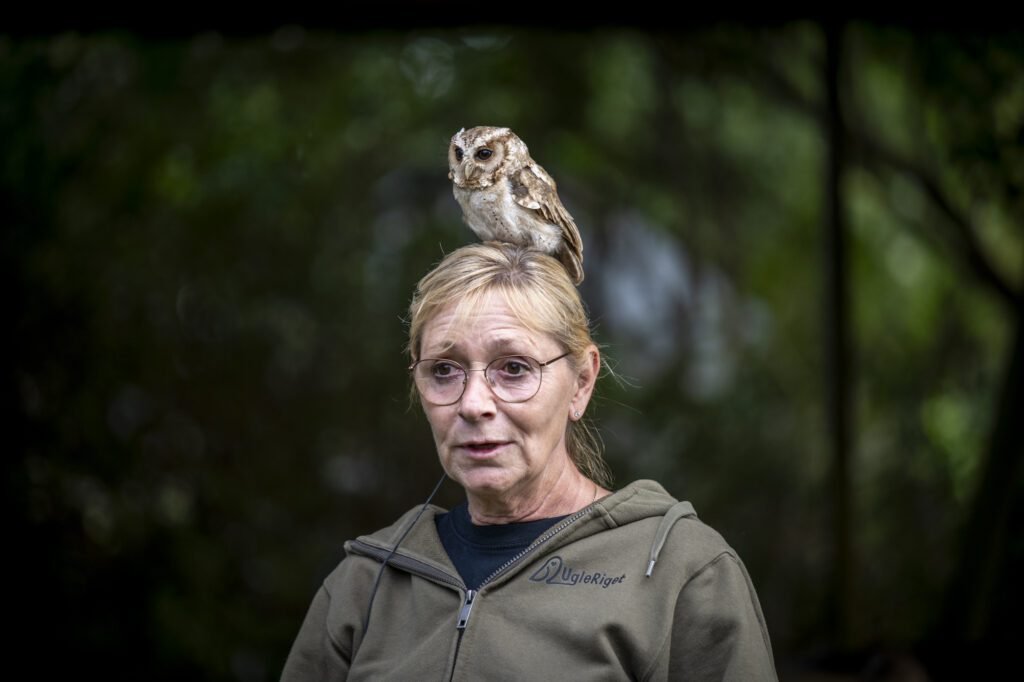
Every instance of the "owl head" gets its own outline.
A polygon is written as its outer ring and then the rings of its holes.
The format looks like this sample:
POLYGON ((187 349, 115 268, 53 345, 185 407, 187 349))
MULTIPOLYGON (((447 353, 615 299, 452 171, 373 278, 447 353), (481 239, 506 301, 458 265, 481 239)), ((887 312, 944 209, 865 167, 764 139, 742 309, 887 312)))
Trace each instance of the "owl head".
POLYGON ((481 126, 468 129, 461 129, 452 137, 449 152, 449 177, 457 186, 465 188, 479 188, 489 186, 504 174, 516 170, 529 160, 529 153, 525 144, 509 128, 481 126))

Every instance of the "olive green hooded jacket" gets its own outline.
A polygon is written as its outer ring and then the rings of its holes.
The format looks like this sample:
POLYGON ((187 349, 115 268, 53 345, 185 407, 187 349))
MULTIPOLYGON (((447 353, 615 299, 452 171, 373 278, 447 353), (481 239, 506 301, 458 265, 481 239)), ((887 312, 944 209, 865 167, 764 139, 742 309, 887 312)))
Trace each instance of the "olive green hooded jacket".
POLYGON ((776 680, 769 636, 753 585, 739 557, 714 530, 698 520, 690 503, 675 501, 657 482, 640 480, 592 504, 555 525, 473 591, 466 589, 440 542, 433 518, 441 509, 429 506, 388 562, 373 602, 367 630, 363 627, 379 566, 420 508, 413 509, 388 528, 345 544, 346 556, 317 592, 285 665, 281 680, 674 680, 776 680))

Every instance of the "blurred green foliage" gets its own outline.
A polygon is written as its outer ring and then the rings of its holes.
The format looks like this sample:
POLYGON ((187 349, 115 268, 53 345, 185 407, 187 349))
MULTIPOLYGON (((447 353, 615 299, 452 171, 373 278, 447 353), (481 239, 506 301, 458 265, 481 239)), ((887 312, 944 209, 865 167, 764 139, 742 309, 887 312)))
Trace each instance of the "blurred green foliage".
MULTIPOLYGON (((342 541, 386 524, 426 495, 439 472, 427 424, 408 401, 403 316, 415 283, 443 253, 469 241, 446 177, 446 142, 463 125, 509 125, 551 173, 584 235, 587 277, 582 289, 610 364, 625 381, 603 380, 595 411, 618 482, 653 477, 696 507, 740 551, 757 584, 780 660, 797 660, 820 647, 831 543, 822 341, 823 33, 812 23, 765 28, 724 25, 675 34, 604 30, 578 34, 496 28, 343 35, 284 28, 265 37, 150 40, 122 33, 0 40, 0 188, 6 207, 3 266, 14 301, 10 408, 16 452, 7 458, 5 500, 19 550, 23 640, 32 651, 57 651, 42 668, 117 669, 127 678, 275 679, 316 585, 340 558, 342 541)), ((934 622, 987 442, 1013 324, 998 293, 972 273, 937 201, 905 167, 856 160, 843 180, 850 223, 854 361, 854 480, 858 642, 912 643, 934 622)), ((933 175, 952 204, 970 220, 996 272, 1019 293, 1024 275, 1024 53, 1019 34, 975 36, 854 24, 846 30, 844 113, 852 131, 933 175)))

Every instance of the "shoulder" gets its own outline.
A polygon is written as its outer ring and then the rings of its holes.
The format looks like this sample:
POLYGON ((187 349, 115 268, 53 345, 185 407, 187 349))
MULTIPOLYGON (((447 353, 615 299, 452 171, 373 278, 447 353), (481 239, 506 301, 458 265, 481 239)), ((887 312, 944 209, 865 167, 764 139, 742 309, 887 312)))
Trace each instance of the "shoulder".
POLYGON ((668 494, 662 486, 654 481, 640 480, 628 485, 599 503, 608 519, 608 525, 628 528, 627 536, 634 542, 645 544, 649 558, 648 572, 654 575, 669 573, 687 579, 721 556, 730 556, 738 560, 737 554, 720 533, 701 520, 690 501, 680 501, 668 494))
POLYGON ((672 527, 663 552, 669 557, 683 553, 695 564, 702 566, 717 560, 724 556, 728 556, 738 560, 738 555, 734 549, 719 532, 696 516, 680 518, 672 527))
POLYGON ((394 551, 446 570, 446 557, 438 535, 435 519, 439 514, 443 514, 447 511, 435 505, 417 505, 401 515, 394 523, 367 534, 359 536, 344 543, 344 558, 325 580, 325 586, 329 591, 332 586, 355 579, 373 579, 380 564, 394 551))
POLYGON ((744 564, 738 554, 719 532, 698 518, 691 504, 677 503, 663 514, 653 540, 652 559, 657 558, 649 579, 668 594, 674 595, 674 613, 669 645, 669 678, 683 675, 694 679, 719 679, 776 680, 772 651, 767 627, 754 586, 744 564))
POLYGON ((397 546, 404 553, 415 551, 417 547, 433 547, 436 543, 437 534, 434 518, 447 511, 434 505, 417 505, 399 516, 393 523, 374 531, 344 542, 344 556, 326 578, 322 587, 330 594, 339 586, 373 580, 381 563, 397 546))
POLYGON ((660 573, 679 589, 692 591, 725 572, 737 572, 742 576, 746 576, 746 570, 737 552, 719 532, 695 516, 689 516, 676 520, 666 534, 661 547, 655 547, 652 556, 652 564, 647 568, 652 578, 660 573))

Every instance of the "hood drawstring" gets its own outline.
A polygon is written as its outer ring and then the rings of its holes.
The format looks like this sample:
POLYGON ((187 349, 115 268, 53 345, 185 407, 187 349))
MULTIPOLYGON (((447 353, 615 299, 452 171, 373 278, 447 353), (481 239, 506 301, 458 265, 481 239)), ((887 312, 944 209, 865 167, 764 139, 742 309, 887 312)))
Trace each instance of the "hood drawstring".
POLYGON ((654 543, 651 548, 649 564, 645 576, 650 577, 661 550, 667 539, 669 533, 674 525, 680 518, 689 517, 697 517, 696 513, 691 503, 686 501, 682 501, 677 503, 668 510, 664 516, 659 526, 656 534, 654 543))

